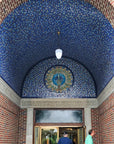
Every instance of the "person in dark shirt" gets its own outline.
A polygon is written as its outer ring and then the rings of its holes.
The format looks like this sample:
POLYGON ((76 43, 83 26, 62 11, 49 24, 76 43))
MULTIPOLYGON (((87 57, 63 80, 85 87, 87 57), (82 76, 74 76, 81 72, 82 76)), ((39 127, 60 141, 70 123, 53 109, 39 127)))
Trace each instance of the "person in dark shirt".
POLYGON ((72 142, 68 137, 68 133, 66 132, 64 132, 63 137, 59 139, 58 144, 74 144, 72 142))

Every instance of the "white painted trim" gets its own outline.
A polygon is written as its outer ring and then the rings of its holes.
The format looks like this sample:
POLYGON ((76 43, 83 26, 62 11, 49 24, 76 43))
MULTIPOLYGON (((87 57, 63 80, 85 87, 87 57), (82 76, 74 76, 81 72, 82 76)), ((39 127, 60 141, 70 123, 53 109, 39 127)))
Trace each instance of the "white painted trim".
POLYGON ((14 103, 20 107, 20 102, 21 98, 15 93, 15 91, 11 88, 10 87, 0 76, 0 93, 8 98, 14 103))
POLYGON ((100 94, 97 99, 98 103, 98 107, 99 106, 113 93, 114 93, 114 76, 107 85, 100 94))

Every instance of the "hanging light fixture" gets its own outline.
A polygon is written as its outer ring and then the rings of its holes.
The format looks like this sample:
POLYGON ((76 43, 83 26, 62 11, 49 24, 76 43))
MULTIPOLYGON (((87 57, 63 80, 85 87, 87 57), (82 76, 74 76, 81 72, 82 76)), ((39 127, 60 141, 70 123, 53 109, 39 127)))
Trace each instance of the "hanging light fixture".
MULTIPOLYGON (((63 49, 57 49, 56 48, 55 53, 57 59, 61 59, 63 51, 61 50, 63 49)), ((59 39, 60 34, 60 31, 57 32, 58 36, 58 41, 60 38, 59 39)), ((60 45, 60 44, 59 43, 59 45, 60 45)))
POLYGON ((55 53, 57 59, 61 59, 63 51, 61 49, 57 49, 56 48, 55 53))

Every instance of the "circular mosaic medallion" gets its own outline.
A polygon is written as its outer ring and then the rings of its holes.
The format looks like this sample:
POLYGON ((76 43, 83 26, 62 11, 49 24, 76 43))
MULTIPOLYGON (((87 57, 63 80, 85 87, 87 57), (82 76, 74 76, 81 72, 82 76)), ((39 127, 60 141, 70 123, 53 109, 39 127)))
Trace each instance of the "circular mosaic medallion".
POLYGON ((45 83, 46 87, 52 91, 59 93, 60 93, 66 90, 72 86, 73 82, 73 76, 71 70, 63 66, 55 66, 51 68, 46 72, 45 77, 45 83))

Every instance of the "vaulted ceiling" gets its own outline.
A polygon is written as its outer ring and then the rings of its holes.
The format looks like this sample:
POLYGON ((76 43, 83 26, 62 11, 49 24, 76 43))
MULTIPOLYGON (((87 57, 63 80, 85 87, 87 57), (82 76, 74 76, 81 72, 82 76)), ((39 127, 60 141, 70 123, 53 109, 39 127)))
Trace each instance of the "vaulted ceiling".
POLYGON ((37 63, 38 63, 44 59, 55 57, 55 50, 59 46, 63 51, 63 57, 76 60, 80 63, 89 71, 93 78, 96 84, 97 96, 103 89, 114 75, 114 41, 113 34, 114 36, 114 31, 111 25, 104 15, 91 5, 81 0, 73 1, 74 0, 66 1, 60 1, 62 0, 54 1, 49 1, 51 0, 43 1, 31 0, 25 3, 24 3, 18 7, 10 14, 6 17, 0 26, 0 47, 1 57, 0 64, 1 62, 0 70, 0 74, 2 78, 6 81, 17 94, 21 96, 23 82, 29 70, 37 63), (60 31, 60 35, 58 38, 57 32, 60 31))

